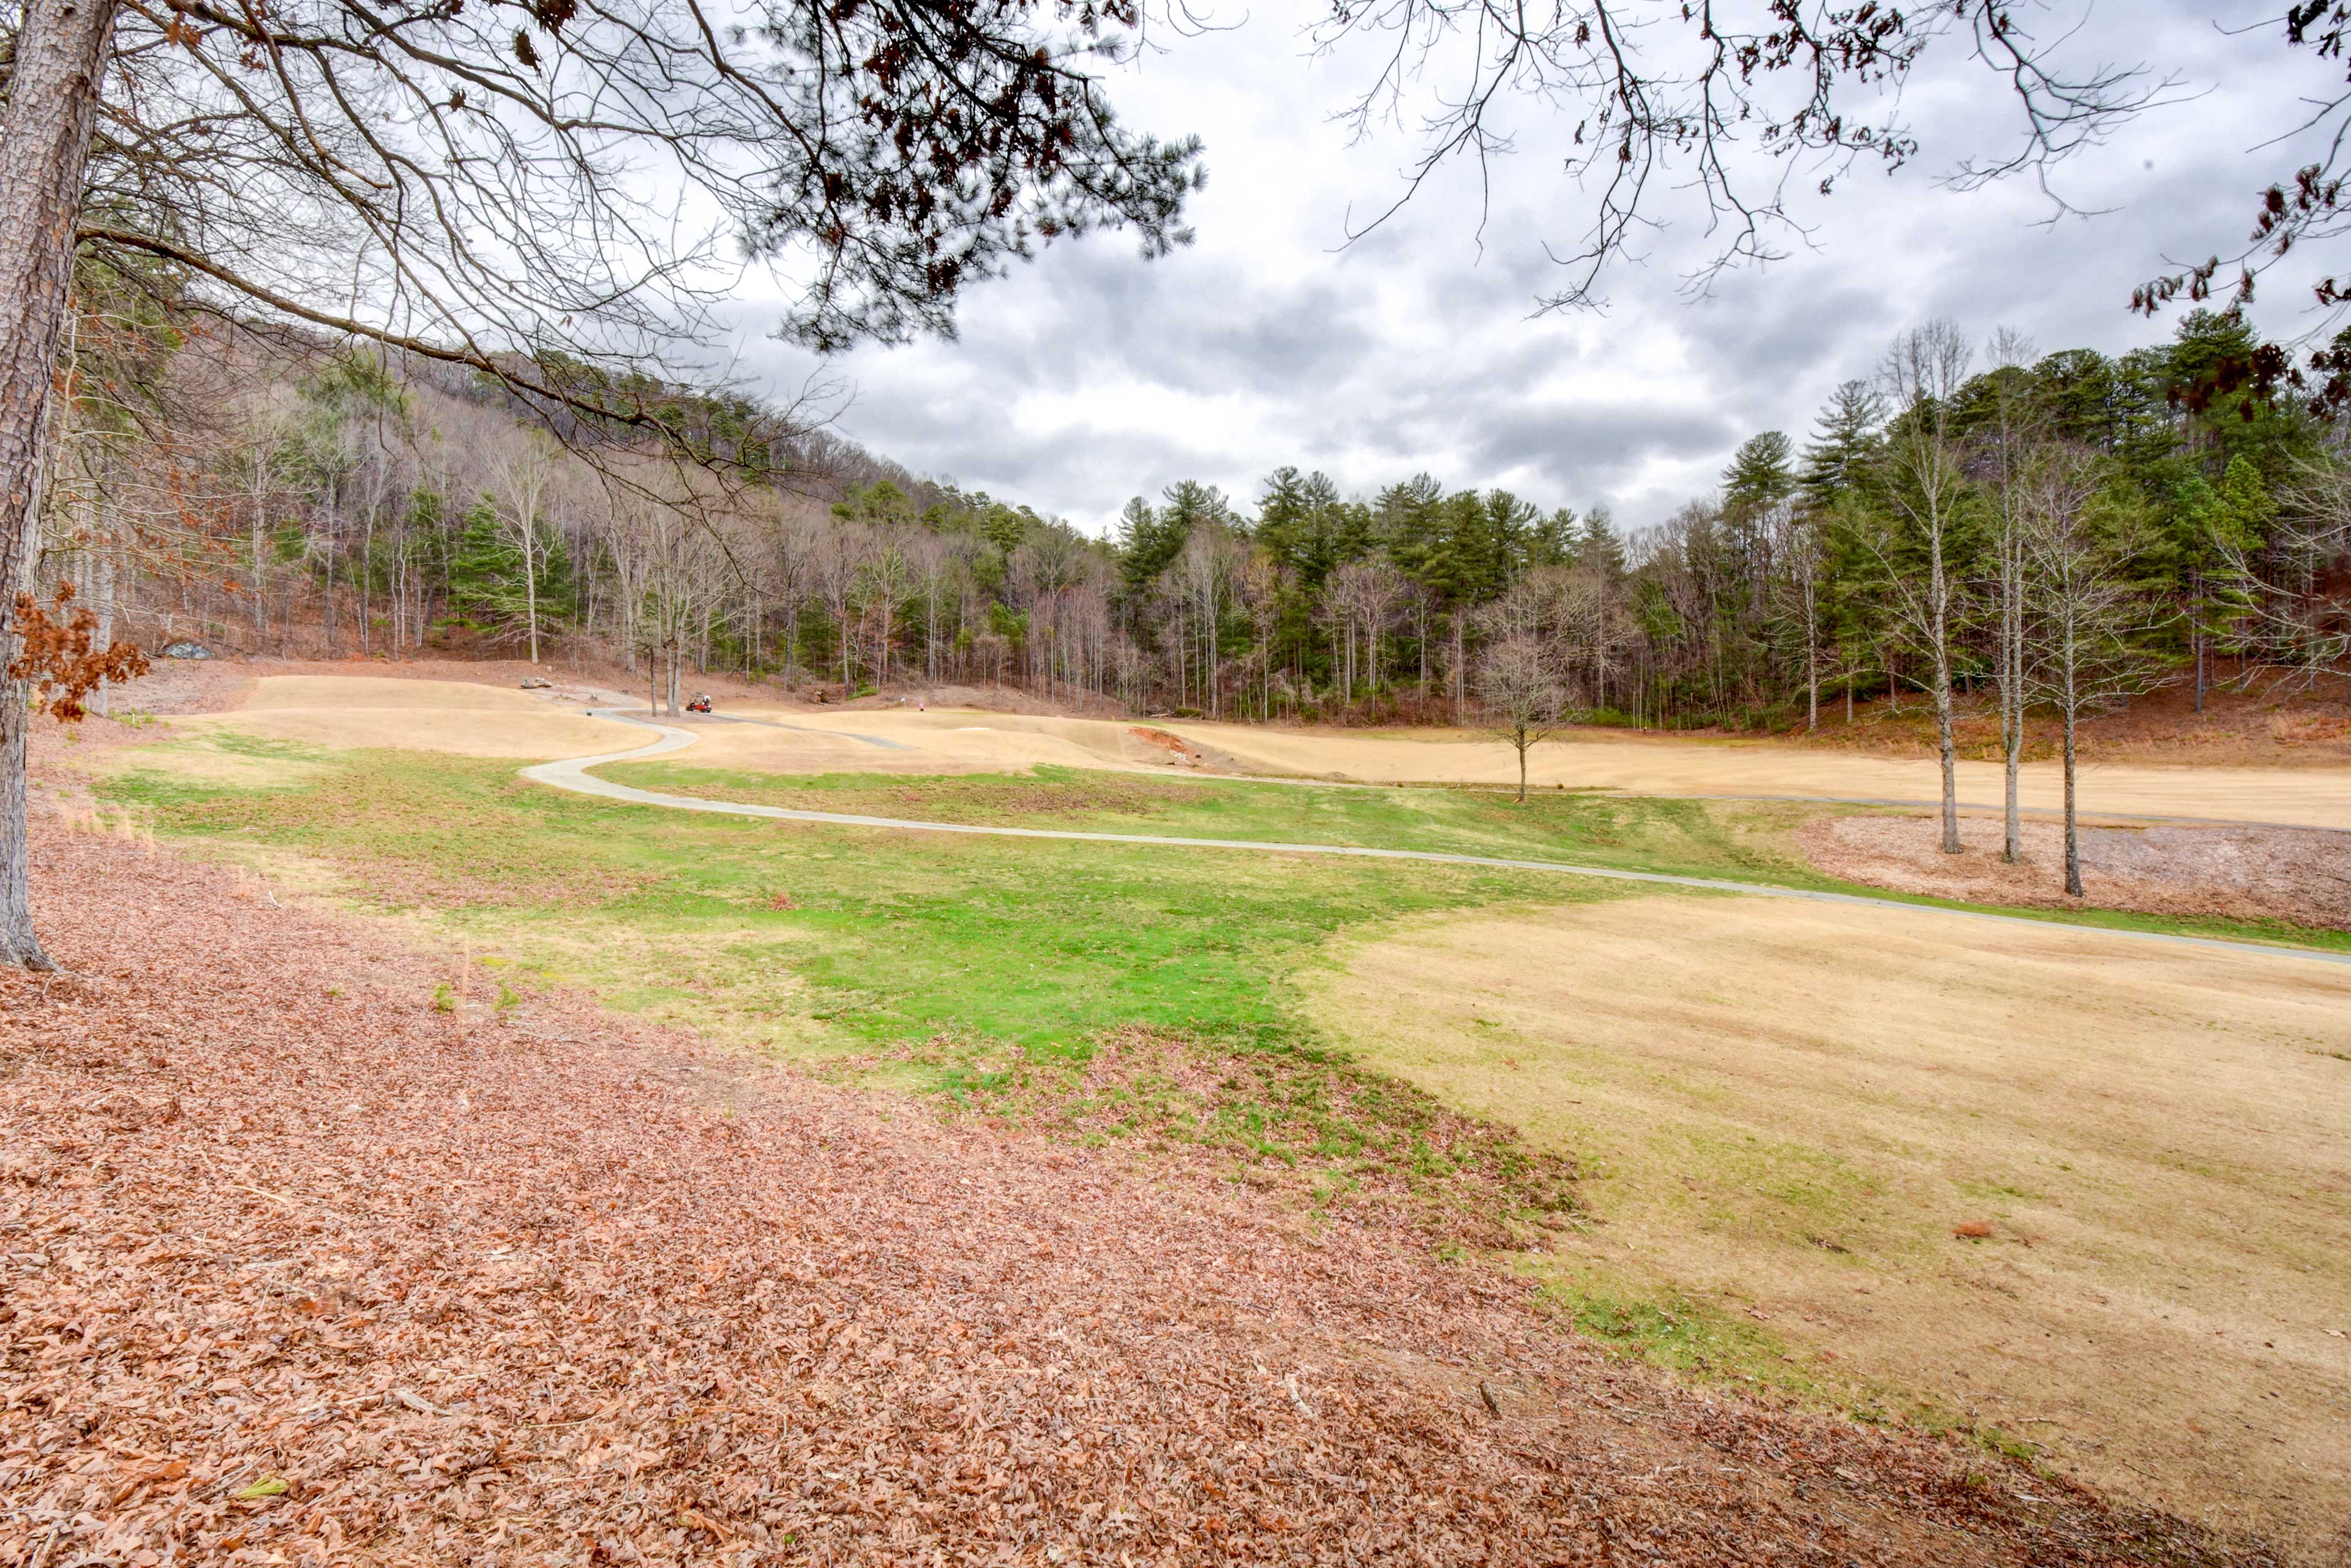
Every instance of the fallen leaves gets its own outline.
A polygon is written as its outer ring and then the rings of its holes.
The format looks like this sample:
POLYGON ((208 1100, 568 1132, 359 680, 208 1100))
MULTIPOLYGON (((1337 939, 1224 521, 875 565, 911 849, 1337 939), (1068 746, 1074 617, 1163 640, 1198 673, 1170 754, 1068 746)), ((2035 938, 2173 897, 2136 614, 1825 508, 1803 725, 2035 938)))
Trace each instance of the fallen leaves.
MULTIPOLYGON (((46 935, 73 974, 0 983, 0 1562, 624 1563, 2105 1563, 2118 1557, 2230 1560, 2194 1531, 1952 1447, 1684 1389, 1561 1332, 1507 1270, 1433 1257, 1413 1180, 1394 1179, 1411 1225, 1308 1227, 1290 1204, 1175 1159, 1148 1167, 972 1120, 943 1128, 859 1095, 737 1063, 554 997, 465 1027, 431 1006, 436 968, 371 928, 222 897, 227 877, 77 834, 39 841, 46 935), (697 1095, 728 1073, 738 1114, 722 1120, 697 1095), (171 1100, 178 1113, 128 1125, 122 1109, 171 1100)), ((1213 1128, 1232 1079, 1254 1104, 1374 1094, 1378 1086, 1322 1071, 1170 1054, 1134 1041, 1098 1079, 1213 1128)), ((1509 1152, 1397 1102, 1447 1163, 1432 1176, 1440 1211, 1493 1186, 1509 1152)))

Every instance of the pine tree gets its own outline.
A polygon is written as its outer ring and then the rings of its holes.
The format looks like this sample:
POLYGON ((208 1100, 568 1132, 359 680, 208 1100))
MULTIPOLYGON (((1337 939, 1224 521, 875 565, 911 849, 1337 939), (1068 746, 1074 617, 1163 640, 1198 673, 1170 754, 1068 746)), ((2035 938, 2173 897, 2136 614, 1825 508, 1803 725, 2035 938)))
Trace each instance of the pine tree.
POLYGON ((1792 446, 1788 437, 1780 431, 1766 431, 1752 437, 1741 445, 1722 475, 1723 502, 1726 516, 1742 522, 1758 517, 1794 493, 1798 484, 1791 465, 1792 446))
POLYGON ((1882 398, 1868 382, 1855 380, 1844 382, 1815 422, 1815 439, 1803 449, 1798 485, 1808 504, 1825 510, 1842 495, 1857 487, 1876 458, 1883 413, 1882 398))

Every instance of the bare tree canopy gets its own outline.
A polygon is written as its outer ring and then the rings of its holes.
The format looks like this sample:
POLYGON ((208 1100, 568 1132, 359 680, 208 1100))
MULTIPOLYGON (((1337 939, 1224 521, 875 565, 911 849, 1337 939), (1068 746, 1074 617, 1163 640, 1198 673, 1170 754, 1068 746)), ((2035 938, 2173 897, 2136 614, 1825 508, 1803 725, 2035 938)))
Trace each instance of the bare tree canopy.
MULTIPOLYGON (((948 330, 960 289, 1055 237, 1100 225, 1133 225, 1149 256, 1185 241, 1181 208, 1200 176, 1196 141, 1163 142, 1121 127, 1089 65, 1123 54, 1142 26, 1134 0, 763 0, 715 13, 697 0, 22 0, 0 19, 0 646, 14 647, 13 609, 42 503, 55 382, 77 270, 149 296, 149 303, 342 333, 494 376, 531 402, 665 435, 664 371, 714 345, 712 308, 731 290, 733 265, 773 264, 799 291, 780 330, 817 350, 948 330)), ((0 959, 43 964, 25 892, 22 683, 0 688, 0 959)))
POLYGON ((638 367, 661 361, 733 281, 731 260, 778 263, 799 292, 782 330, 819 349, 948 330, 960 288, 1055 236, 1131 224, 1153 255, 1182 241, 1180 208, 1197 174, 1198 144, 1134 134, 1118 123, 1088 62, 1121 54, 1140 20, 1130 5, 997 0, 831 5, 785 0, 714 13, 695 0, 563 0, 466 6, 445 0, 299 0, 265 6, 131 0, 117 7, 78 229, 88 250, 143 253, 283 314, 493 366, 557 352, 638 367))
MULTIPOLYGON (((2061 167, 2152 108, 2191 100, 2199 60, 2074 60, 2086 0, 1922 0, 1915 5, 1803 0, 1337 0, 1315 36, 1326 50, 1354 36, 1376 36, 1384 47, 1374 79, 1346 110, 1358 133, 1390 120, 1417 131, 1421 146, 1396 202, 1365 226, 1375 226, 1458 159, 1489 187, 1492 159, 1513 150, 1513 110, 1526 100, 1575 122, 1562 173, 1588 194, 1586 227, 1552 249, 1565 277, 1540 299, 1544 309, 1600 304, 1606 272, 1664 221, 1679 191, 1697 193, 1712 246, 1688 281, 1701 288, 1728 268, 1781 258, 1807 235, 1801 201, 1830 194, 1854 172, 1934 160, 1948 183, 1963 190, 2010 178, 2033 179, 2059 214, 2095 210, 2103 193, 2061 177, 2061 167), (1976 117, 1987 129, 1970 146, 1925 146, 1906 116, 1903 89, 1928 55, 1966 54, 2007 112, 1976 117)), ((2181 295, 2202 300, 2229 272, 2241 303, 2260 274, 2298 245, 2336 241, 2351 231, 2350 89, 2345 79, 2351 0, 2300 0, 2263 16, 2213 3, 2213 27, 2274 32, 2283 54, 2273 63, 2280 101, 2306 103, 2306 116, 2269 144, 2280 171, 2268 189, 2247 193, 2251 235, 2199 263, 2174 262, 2137 289, 2134 305, 2150 313, 2181 295)), ((2351 279, 2332 277, 2316 286, 2322 303, 2351 306, 2351 279)), ((2181 253, 2205 256, 2211 235, 2181 235, 2181 253)))

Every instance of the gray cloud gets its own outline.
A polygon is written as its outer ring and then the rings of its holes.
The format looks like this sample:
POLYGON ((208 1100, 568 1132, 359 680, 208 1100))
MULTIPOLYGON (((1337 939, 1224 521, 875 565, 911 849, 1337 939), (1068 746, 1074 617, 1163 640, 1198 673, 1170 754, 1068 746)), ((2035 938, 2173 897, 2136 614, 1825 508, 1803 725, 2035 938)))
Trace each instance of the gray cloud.
MULTIPOLYGON (((1730 274, 1694 299, 1683 280, 1710 253, 1698 214, 1685 210, 1609 281, 1606 312, 1532 318, 1534 297, 1561 284, 1543 243, 1573 246, 1590 207, 1557 173, 1563 127, 1522 111, 1519 155, 1499 164, 1489 213, 1467 170, 1351 247, 1347 224, 1389 201, 1409 146, 1396 140, 1352 148, 1326 117, 1353 81, 1347 62, 1302 62, 1291 34, 1263 23, 1176 43, 1113 85, 1132 122, 1207 133, 1213 180, 1196 204, 1197 246, 1148 267, 1114 234, 1057 248, 966 298, 959 340, 855 351, 838 366, 860 389, 845 429, 903 463, 1104 528, 1128 496, 1197 476, 1246 501, 1274 465, 1320 466, 1360 492, 1425 468, 1458 486, 1508 485, 1543 505, 1609 503, 1625 523, 1649 522, 1708 487, 1739 440, 1775 426, 1802 440, 1838 380, 1871 372, 1896 331, 1941 314, 1979 333, 2014 324, 2048 350, 2081 344, 2117 351, 2166 332, 2125 310, 2130 288, 2173 254, 2204 255, 2241 236, 2255 193, 2291 159, 2252 149, 2285 125, 2273 37, 2223 38, 2209 27, 2210 6, 2171 0, 2094 10, 2073 58, 2191 60, 2208 96, 2157 113, 2062 170, 2060 190, 2104 216, 2060 220, 2028 182, 1959 194, 1936 181, 1959 155, 2011 133, 2015 118, 1983 69, 1948 51, 1909 90, 1926 154, 1917 169, 1849 175, 1834 198, 1799 205, 1811 232, 1769 269, 1730 274)), ((2277 332, 2302 329, 2303 282, 2283 277, 2265 287, 2262 323, 2277 332)), ((746 346, 749 368, 790 386, 809 367, 797 352, 764 340, 746 346)))

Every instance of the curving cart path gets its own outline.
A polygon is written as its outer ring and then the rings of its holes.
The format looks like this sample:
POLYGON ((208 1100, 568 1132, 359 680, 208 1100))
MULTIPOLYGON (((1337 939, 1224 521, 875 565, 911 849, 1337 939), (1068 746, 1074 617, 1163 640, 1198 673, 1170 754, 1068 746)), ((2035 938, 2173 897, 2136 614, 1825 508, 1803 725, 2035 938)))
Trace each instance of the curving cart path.
POLYGON ((611 709, 593 709, 586 715, 658 732, 655 739, 629 750, 547 762, 521 768, 519 776, 552 788, 611 800, 710 814, 932 833, 1394 860, 1551 873, 1604 880, 1729 893, 1746 895, 1928 913, 2042 930, 2060 929, 2138 941, 2158 942, 2266 956, 2351 965, 2351 953, 2116 928, 2075 926, 2060 922, 1857 894, 1560 862, 1416 850, 968 824, 809 810, 682 796, 642 789, 596 777, 589 769, 618 762, 647 759, 687 748, 698 738, 689 731, 611 709))

